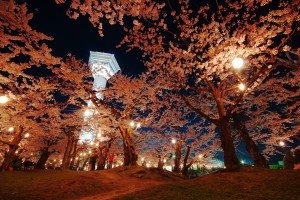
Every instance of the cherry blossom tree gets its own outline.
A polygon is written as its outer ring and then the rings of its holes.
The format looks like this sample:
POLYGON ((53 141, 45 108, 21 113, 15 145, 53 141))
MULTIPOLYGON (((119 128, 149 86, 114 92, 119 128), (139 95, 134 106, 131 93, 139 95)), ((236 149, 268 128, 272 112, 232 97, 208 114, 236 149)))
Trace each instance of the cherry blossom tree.
POLYGON ((273 155, 276 153, 280 153, 276 147, 280 146, 280 141, 287 141, 293 143, 293 138, 297 138, 299 135, 299 123, 298 119, 299 109, 299 105, 297 104, 299 96, 299 84, 297 78, 299 74, 299 70, 290 71, 289 69, 284 69, 273 72, 273 76, 258 87, 257 87, 255 91, 246 98, 243 106, 241 107, 240 112, 245 113, 246 117, 245 122, 245 126, 249 133, 249 134, 256 142, 265 146, 264 153, 266 155, 273 155))
POLYGON ((124 76, 119 74, 110 79, 108 89, 102 91, 104 98, 103 100, 97 98, 96 93, 92 93, 91 99, 98 112, 109 112, 108 116, 114 126, 118 128, 121 134, 123 140, 124 160, 124 166, 132 165, 136 165, 138 157, 135 146, 135 139, 138 135, 137 130, 141 125, 147 123, 147 112, 149 112, 147 106, 151 104, 155 96, 156 88, 152 85, 147 83, 145 77, 133 79, 124 76))
MULTIPOLYGON (((221 135, 221 145, 224 151, 225 164, 228 170, 239 168, 240 163, 235 154, 235 148, 233 143, 231 121, 233 112, 242 101, 245 96, 261 83, 269 74, 272 69, 283 65, 290 68, 298 69, 300 64, 291 57, 299 57, 299 48, 291 43, 294 37, 299 31, 299 1, 262 1, 258 2, 247 0, 239 2, 228 0, 221 2, 217 1, 206 4, 189 1, 174 1, 159 5, 153 4, 155 8, 151 8, 156 17, 148 18, 141 15, 134 16, 129 14, 133 18, 133 27, 128 26, 123 29, 129 33, 120 44, 127 46, 129 50, 136 48, 142 51, 146 66, 148 66, 150 73, 156 71, 162 71, 160 78, 164 80, 166 76, 169 80, 168 87, 179 91, 192 89, 193 92, 185 92, 183 96, 188 106, 195 112, 218 127, 221 135), (249 70, 238 72, 233 71, 231 63, 235 57, 242 57, 247 61, 245 64, 249 70), (228 92, 232 91, 231 87, 236 87, 242 83, 245 88, 243 91, 228 95, 228 92), (206 107, 199 108, 195 98, 189 98, 190 94, 194 97, 198 95, 203 97, 201 105, 206 107), (215 108, 207 112, 209 107, 215 108), (207 101, 211 106, 205 106, 207 101)), ((94 26, 101 27, 102 22, 98 20, 106 11, 95 1, 89 1, 88 5, 74 0, 75 4, 72 8, 84 15, 88 13, 94 26)), ((120 1, 121 5, 128 1, 120 1)))

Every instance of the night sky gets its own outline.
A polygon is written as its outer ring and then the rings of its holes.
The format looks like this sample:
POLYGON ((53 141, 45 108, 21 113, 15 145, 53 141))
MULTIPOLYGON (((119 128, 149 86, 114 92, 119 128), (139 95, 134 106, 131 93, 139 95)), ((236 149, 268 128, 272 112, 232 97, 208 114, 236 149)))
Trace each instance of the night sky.
POLYGON ((97 28, 93 27, 86 16, 80 16, 77 20, 71 19, 65 14, 68 8, 66 4, 60 4, 58 5, 53 1, 30 0, 28 4, 30 11, 34 13, 34 18, 29 22, 32 28, 54 38, 54 40, 47 43, 53 51, 53 55, 60 57, 62 57, 70 53, 76 56, 77 59, 81 59, 87 62, 89 57, 89 51, 96 51, 114 54, 116 59, 122 70, 122 73, 129 75, 135 75, 145 70, 144 66, 133 52, 126 53, 125 48, 116 48, 116 46, 121 41, 123 32, 122 27, 116 25, 114 26, 104 25, 104 37, 99 36, 97 28))
MULTIPOLYGON (((59 57, 63 57, 70 53, 76 56, 77 59, 81 59, 87 62, 89 57, 89 51, 96 51, 110 53, 115 55, 116 59, 122 70, 122 73, 130 76, 138 74, 145 70, 144 64, 138 60, 136 52, 130 52, 126 53, 125 47, 118 49, 115 47, 121 40, 124 32, 119 25, 112 26, 104 24, 104 37, 100 37, 96 28, 94 28, 88 20, 87 17, 81 16, 76 20, 70 19, 66 14, 68 6, 64 4, 57 5, 54 1, 30 0, 28 4, 30 11, 34 13, 34 18, 29 22, 32 28, 54 38, 54 40, 47 43, 53 51, 53 55, 59 57)), ((240 159, 249 163, 251 158, 243 143, 239 143, 237 150, 237 154, 240 159)), ((277 164, 277 161, 282 159, 282 155, 270 157, 270 163, 277 164)), ((286 149, 281 148, 283 153, 286 149)))

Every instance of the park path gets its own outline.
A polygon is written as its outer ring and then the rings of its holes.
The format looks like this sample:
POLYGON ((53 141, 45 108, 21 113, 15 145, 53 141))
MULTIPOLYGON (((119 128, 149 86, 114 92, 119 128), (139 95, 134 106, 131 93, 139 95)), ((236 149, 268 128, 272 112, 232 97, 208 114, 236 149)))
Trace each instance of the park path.
POLYGON ((101 174, 101 184, 103 188, 100 192, 100 193, 85 197, 79 198, 81 200, 104 200, 111 199, 138 191, 147 189, 158 185, 165 184, 168 182, 161 180, 143 179, 135 177, 128 177, 128 175, 122 175, 122 173, 108 172, 106 170, 106 173, 101 174))

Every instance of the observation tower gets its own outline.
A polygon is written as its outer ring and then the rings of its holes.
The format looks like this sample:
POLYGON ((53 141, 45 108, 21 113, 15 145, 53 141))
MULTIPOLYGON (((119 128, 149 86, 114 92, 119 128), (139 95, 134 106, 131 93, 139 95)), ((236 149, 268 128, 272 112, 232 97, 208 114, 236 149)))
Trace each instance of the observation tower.
MULTIPOLYGON (((113 54, 98 52, 90 51, 90 55, 88 65, 89 63, 90 69, 94 79, 93 88, 94 91, 97 91, 97 95, 98 99, 103 97, 101 92, 106 86, 107 81, 113 76, 120 70, 120 68, 113 54)), ((83 131, 80 137, 80 140, 92 140, 92 133, 83 131)), ((93 114, 93 109, 86 109, 84 113, 85 115, 85 120, 93 114)), ((92 108, 93 107, 92 102, 88 102, 88 106, 92 108)))

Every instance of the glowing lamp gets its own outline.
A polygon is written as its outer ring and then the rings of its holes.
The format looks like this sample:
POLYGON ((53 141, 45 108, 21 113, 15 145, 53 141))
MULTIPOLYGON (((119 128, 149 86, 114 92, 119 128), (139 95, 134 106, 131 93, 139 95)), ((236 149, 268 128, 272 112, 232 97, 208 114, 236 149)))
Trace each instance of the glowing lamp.
POLYGON ((232 65, 235 69, 239 69, 243 66, 244 62, 242 58, 234 58, 232 61, 232 65))
POLYGON ((174 139, 173 138, 171 142, 174 144, 176 143, 176 140, 174 139))
POLYGON ((140 128, 141 126, 141 124, 139 122, 137 125, 137 128, 140 128))
POLYGON ((28 134, 27 132, 24 137, 27 138, 30 136, 29 132, 28 134))
POLYGON ((85 116, 87 117, 91 115, 93 113, 91 111, 87 109, 84 113, 85 116))
POLYGON ((243 90, 241 91, 245 90, 245 86, 242 82, 241 84, 238 85, 240 86, 238 86, 240 90, 243 90))
POLYGON ((9 98, 5 96, 0 96, 0 103, 3 104, 9 101, 9 98))
POLYGON ((130 126, 132 127, 136 124, 133 122, 134 121, 130 122, 130 126))
POLYGON ((281 142, 280 140, 279 145, 283 147, 285 146, 285 143, 282 141, 281 142))
POLYGON ((15 128, 11 127, 7 130, 10 132, 14 131, 14 129, 15 128))

